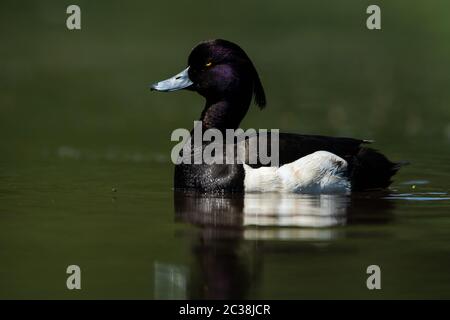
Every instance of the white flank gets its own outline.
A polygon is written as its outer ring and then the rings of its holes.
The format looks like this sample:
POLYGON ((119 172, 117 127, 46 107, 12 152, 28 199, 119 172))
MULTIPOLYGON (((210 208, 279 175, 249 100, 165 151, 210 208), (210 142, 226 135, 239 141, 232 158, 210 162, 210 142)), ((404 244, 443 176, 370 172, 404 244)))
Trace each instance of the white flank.
POLYGON ((263 167, 254 169, 247 165, 243 164, 245 171, 244 187, 246 192, 279 192, 282 188, 281 179, 277 172, 279 168, 275 167, 263 167))
POLYGON ((347 162, 336 155, 326 151, 318 151, 288 164, 278 167, 263 167, 254 169, 249 166, 244 164, 245 174, 244 186, 246 192, 283 192, 306 193, 348 193, 351 189, 350 183, 345 174, 347 170, 347 162))

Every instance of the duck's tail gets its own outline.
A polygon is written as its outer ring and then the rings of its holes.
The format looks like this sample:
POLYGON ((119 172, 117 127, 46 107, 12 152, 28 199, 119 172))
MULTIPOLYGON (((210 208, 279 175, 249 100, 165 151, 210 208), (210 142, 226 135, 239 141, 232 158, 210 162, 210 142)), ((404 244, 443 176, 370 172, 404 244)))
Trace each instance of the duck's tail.
POLYGON ((352 190, 355 191, 362 191, 387 188, 392 182, 391 178, 393 177, 402 166, 409 164, 409 163, 405 161, 396 163, 389 160, 382 154, 376 150, 371 148, 361 147, 352 164, 351 172, 352 190))

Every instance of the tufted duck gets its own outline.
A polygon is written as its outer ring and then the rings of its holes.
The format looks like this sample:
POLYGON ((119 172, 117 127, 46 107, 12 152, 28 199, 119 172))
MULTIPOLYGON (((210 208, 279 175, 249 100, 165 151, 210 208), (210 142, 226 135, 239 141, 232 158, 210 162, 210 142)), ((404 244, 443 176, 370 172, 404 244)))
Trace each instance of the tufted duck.
MULTIPOLYGON (((262 164, 179 164, 175 165, 174 184, 175 189, 191 189, 203 192, 264 192, 269 191, 315 193, 328 193, 370 190, 386 188, 390 185, 392 176, 397 172, 401 164, 392 162, 376 150, 363 146, 371 141, 350 138, 304 135, 289 133, 279 133, 279 167, 272 167, 262 164)), ((151 85, 152 90, 167 92, 185 89, 195 91, 205 98, 206 103, 200 118, 203 130, 213 128, 222 131, 228 129, 236 129, 246 114, 253 98, 256 105, 262 110, 267 103, 263 87, 255 67, 249 57, 238 45, 226 40, 217 39, 203 42, 196 46, 189 55, 187 68, 172 78, 151 85)), ((240 143, 236 147, 245 147, 249 139, 259 139, 257 135, 240 143)))

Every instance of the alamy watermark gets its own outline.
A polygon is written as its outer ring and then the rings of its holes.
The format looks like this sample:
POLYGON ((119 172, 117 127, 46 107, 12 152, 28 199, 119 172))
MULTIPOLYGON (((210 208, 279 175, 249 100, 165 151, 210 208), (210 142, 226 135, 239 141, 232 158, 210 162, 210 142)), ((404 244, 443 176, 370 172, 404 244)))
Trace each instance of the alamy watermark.
POLYGON ((174 164, 259 164, 277 166, 279 165, 279 129, 273 129, 269 130, 265 129, 248 129, 244 131, 243 129, 226 129, 225 132, 215 128, 209 128, 203 132, 202 121, 194 121, 194 128, 191 133, 188 129, 180 128, 176 129, 172 132, 171 141, 180 141, 172 148, 171 159, 174 164))
POLYGON ((380 30, 381 28, 381 10, 379 6, 377 5, 369 5, 366 10, 366 13, 371 15, 367 18, 366 23, 366 25, 367 29, 372 30, 380 30))
POLYGON ((80 290, 81 288, 81 270, 79 266, 77 265, 69 265, 66 270, 66 273, 70 275, 69 276, 66 281, 66 286, 69 290, 73 290, 75 289, 80 290))
POLYGON ((71 15, 67 16, 66 23, 66 27, 70 30, 81 30, 81 10, 79 6, 77 5, 69 5, 66 9, 66 13, 71 15))
POLYGON ((381 268, 377 265, 371 265, 367 267, 366 272, 366 273, 370 275, 367 279, 366 281, 366 285, 369 290, 373 290, 375 289, 380 290, 381 288, 381 268))
MULTIPOLYGON (((67 29, 72 30, 81 30, 81 9, 79 5, 71 4, 66 9, 66 14, 70 14, 69 15, 66 20, 66 25, 67 29)), ((381 8, 377 5, 369 5, 366 10, 366 13, 370 15, 366 20, 366 25, 367 29, 372 30, 381 30, 381 8)))

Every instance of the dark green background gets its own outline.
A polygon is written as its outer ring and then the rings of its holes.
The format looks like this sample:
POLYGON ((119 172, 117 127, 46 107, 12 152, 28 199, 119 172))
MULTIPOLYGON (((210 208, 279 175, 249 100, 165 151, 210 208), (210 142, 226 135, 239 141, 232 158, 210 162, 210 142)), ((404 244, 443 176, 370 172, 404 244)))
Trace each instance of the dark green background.
POLYGON ((181 266, 190 274, 188 297, 204 297, 191 289, 202 282, 189 241, 194 242, 201 228, 174 221, 170 133, 176 128, 190 128, 199 115, 203 104, 201 97, 189 92, 158 94, 148 91, 148 84, 171 76, 184 68, 191 48, 202 39, 223 38, 241 44, 256 65, 266 90, 268 106, 262 113, 253 107, 242 124, 244 128, 279 128, 285 131, 358 137, 376 140, 376 146, 394 160, 408 159, 413 164, 402 170, 393 185, 393 194, 412 192, 412 196, 392 200, 394 220, 383 224, 364 223, 338 228, 339 237, 321 244, 310 241, 292 240, 242 241, 234 254, 247 266, 255 256, 264 267, 250 281, 244 297, 257 298, 450 298, 450 206, 446 196, 449 190, 450 138, 450 26, 448 1, 221 1, 75 1, 82 9, 82 31, 68 31, 65 25, 67 1, 1 1, 0 10, 0 298, 161 298, 155 290, 155 261, 181 266), (381 264, 383 272, 383 290, 367 291, 365 269, 368 264, 381 264), (76 263, 82 267, 82 291, 68 291, 65 286, 65 267, 76 263), (368 31, 365 25, 368 4, 379 4, 382 11, 382 31, 368 31), (245 252, 256 246, 267 246, 268 250, 245 252))

